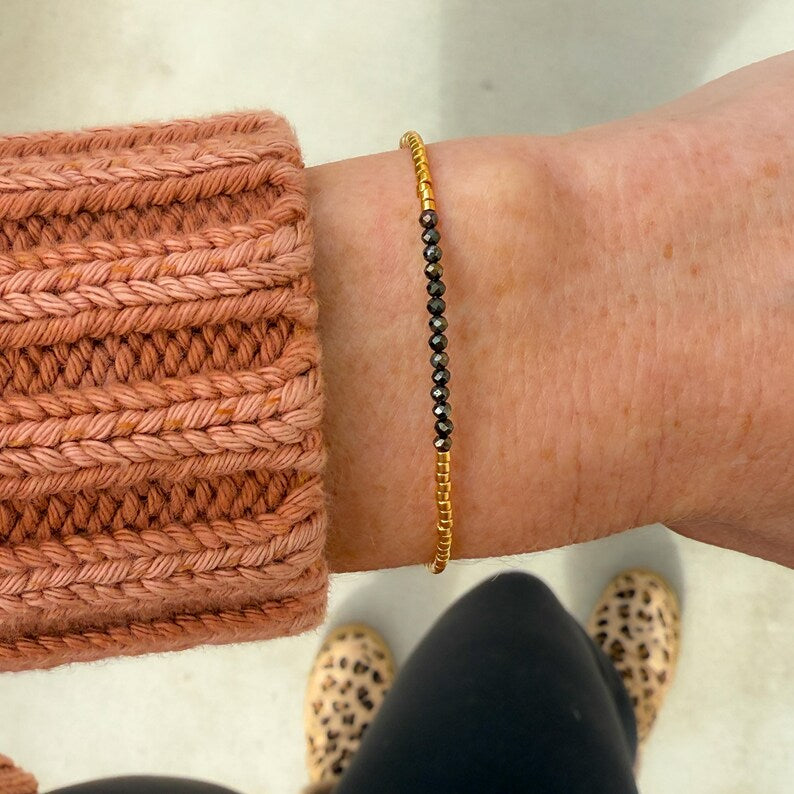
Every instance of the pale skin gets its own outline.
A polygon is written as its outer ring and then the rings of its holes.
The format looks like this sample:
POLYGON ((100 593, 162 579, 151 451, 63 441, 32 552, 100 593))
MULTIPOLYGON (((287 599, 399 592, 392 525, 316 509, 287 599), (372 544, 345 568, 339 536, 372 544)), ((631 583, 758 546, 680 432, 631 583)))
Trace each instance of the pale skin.
MULTIPOLYGON (((735 71, 655 110, 560 136, 502 136, 444 141, 427 146, 438 203, 448 308, 453 432, 452 466, 455 527, 453 558, 501 556, 586 541, 657 521, 695 539, 794 566, 794 52, 735 71)), ((427 313, 414 176, 408 151, 397 150, 306 169, 316 238, 316 268, 327 399, 325 433, 328 446, 329 560, 335 572, 387 568, 429 561, 435 544, 432 428, 427 313)))

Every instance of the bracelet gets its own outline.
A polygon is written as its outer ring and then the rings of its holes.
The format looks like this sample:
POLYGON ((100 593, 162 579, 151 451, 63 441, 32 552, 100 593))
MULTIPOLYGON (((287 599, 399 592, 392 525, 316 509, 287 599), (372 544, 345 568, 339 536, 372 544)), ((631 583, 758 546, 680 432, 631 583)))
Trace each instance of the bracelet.
POLYGON ((421 239, 424 244, 424 274, 428 277, 427 291, 430 297, 427 304, 430 315, 429 325, 432 332, 428 342, 432 351, 430 362, 433 368, 431 396, 434 402, 436 466, 437 545, 433 561, 427 566, 434 575, 442 572, 450 558, 453 522, 451 497, 450 458, 452 423, 450 418, 451 407, 448 401, 450 373, 448 367, 449 357, 445 350, 448 341, 445 333, 449 324, 443 313, 446 307, 443 297, 446 287, 442 280, 443 267, 440 263, 442 252, 438 245, 440 235, 437 229, 438 219, 434 194, 425 145, 420 135, 414 131, 407 131, 400 139, 400 148, 410 148, 417 180, 417 194, 421 202, 420 224, 423 229, 421 239))

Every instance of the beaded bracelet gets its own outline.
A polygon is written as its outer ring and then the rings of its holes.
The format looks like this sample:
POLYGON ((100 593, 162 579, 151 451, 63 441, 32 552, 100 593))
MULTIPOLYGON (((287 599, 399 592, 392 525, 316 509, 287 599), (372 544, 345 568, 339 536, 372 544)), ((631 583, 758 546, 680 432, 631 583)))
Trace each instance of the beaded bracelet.
POLYGON ((428 279, 427 290, 430 297, 427 304, 430 315, 429 325, 432 332, 429 343, 431 350, 430 363, 433 368, 431 393, 435 423, 437 529, 438 537, 434 560, 427 565, 430 572, 437 574, 442 572, 450 558, 453 522, 451 497, 450 458, 452 423, 450 418, 451 407, 448 401, 450 373, 448 367, 449 357, 445 350, 447 343, 446 331, 449 323, 443 314, 446 307, 443 297, 446 287, 442 279, 443 267, 440 263, 442 252, 438 245, 440 237, 437 227, 438 217, 425 145, 420 135, 414 131, 407 131, 400 139, 400 148, 410 148, 417 180, 417 194, 420 199, 422 210, 418 220, 422 228, 421 239, 424 244, 423 256, 425 261, 424 272, 428 279))

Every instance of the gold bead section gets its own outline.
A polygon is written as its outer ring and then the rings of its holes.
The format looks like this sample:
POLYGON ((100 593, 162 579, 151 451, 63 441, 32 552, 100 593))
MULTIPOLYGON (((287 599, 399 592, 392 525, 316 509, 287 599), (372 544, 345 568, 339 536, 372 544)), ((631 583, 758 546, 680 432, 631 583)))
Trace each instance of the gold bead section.
POLYGON ((400 138, 400 148, 409 148, 411 152, 417 181, 417 195, 421 202, 422 210, 436 209, 432 180, 424 143, 418 132, 408 131, 400 138))
POLYGON ((441 573, 445 568, 451 556, 452 534, 453 523, 451 497, 450 458, 450 452, 436 452, 436 483, 437 529, 438 533, 436 551, 433 561, 428 566, 432 573, 441 573))
POLYGON ((451 527, 445 528, 439 525, 437 528, 438 534, 438 541, 436 553, 433 561, 428 566, 430 571, 435 574, 443 572, 450 558, 451 536, 451 527))

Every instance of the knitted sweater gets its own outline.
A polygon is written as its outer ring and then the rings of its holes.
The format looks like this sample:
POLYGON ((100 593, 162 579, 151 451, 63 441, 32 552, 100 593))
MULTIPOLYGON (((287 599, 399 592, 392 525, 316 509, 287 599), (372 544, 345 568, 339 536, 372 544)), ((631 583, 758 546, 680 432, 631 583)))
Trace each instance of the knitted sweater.
POLYGON ((68 133, 48 133, 0 138, 0 672, 49 667, 71 662, 294 634, 318 625, 324 617, 328 581, 324 553, 326 518, 322 480, 324 453, 320 427, 323 397, 312 278, 313 245, 301 154, 289 122, 271 112, 68 133))

